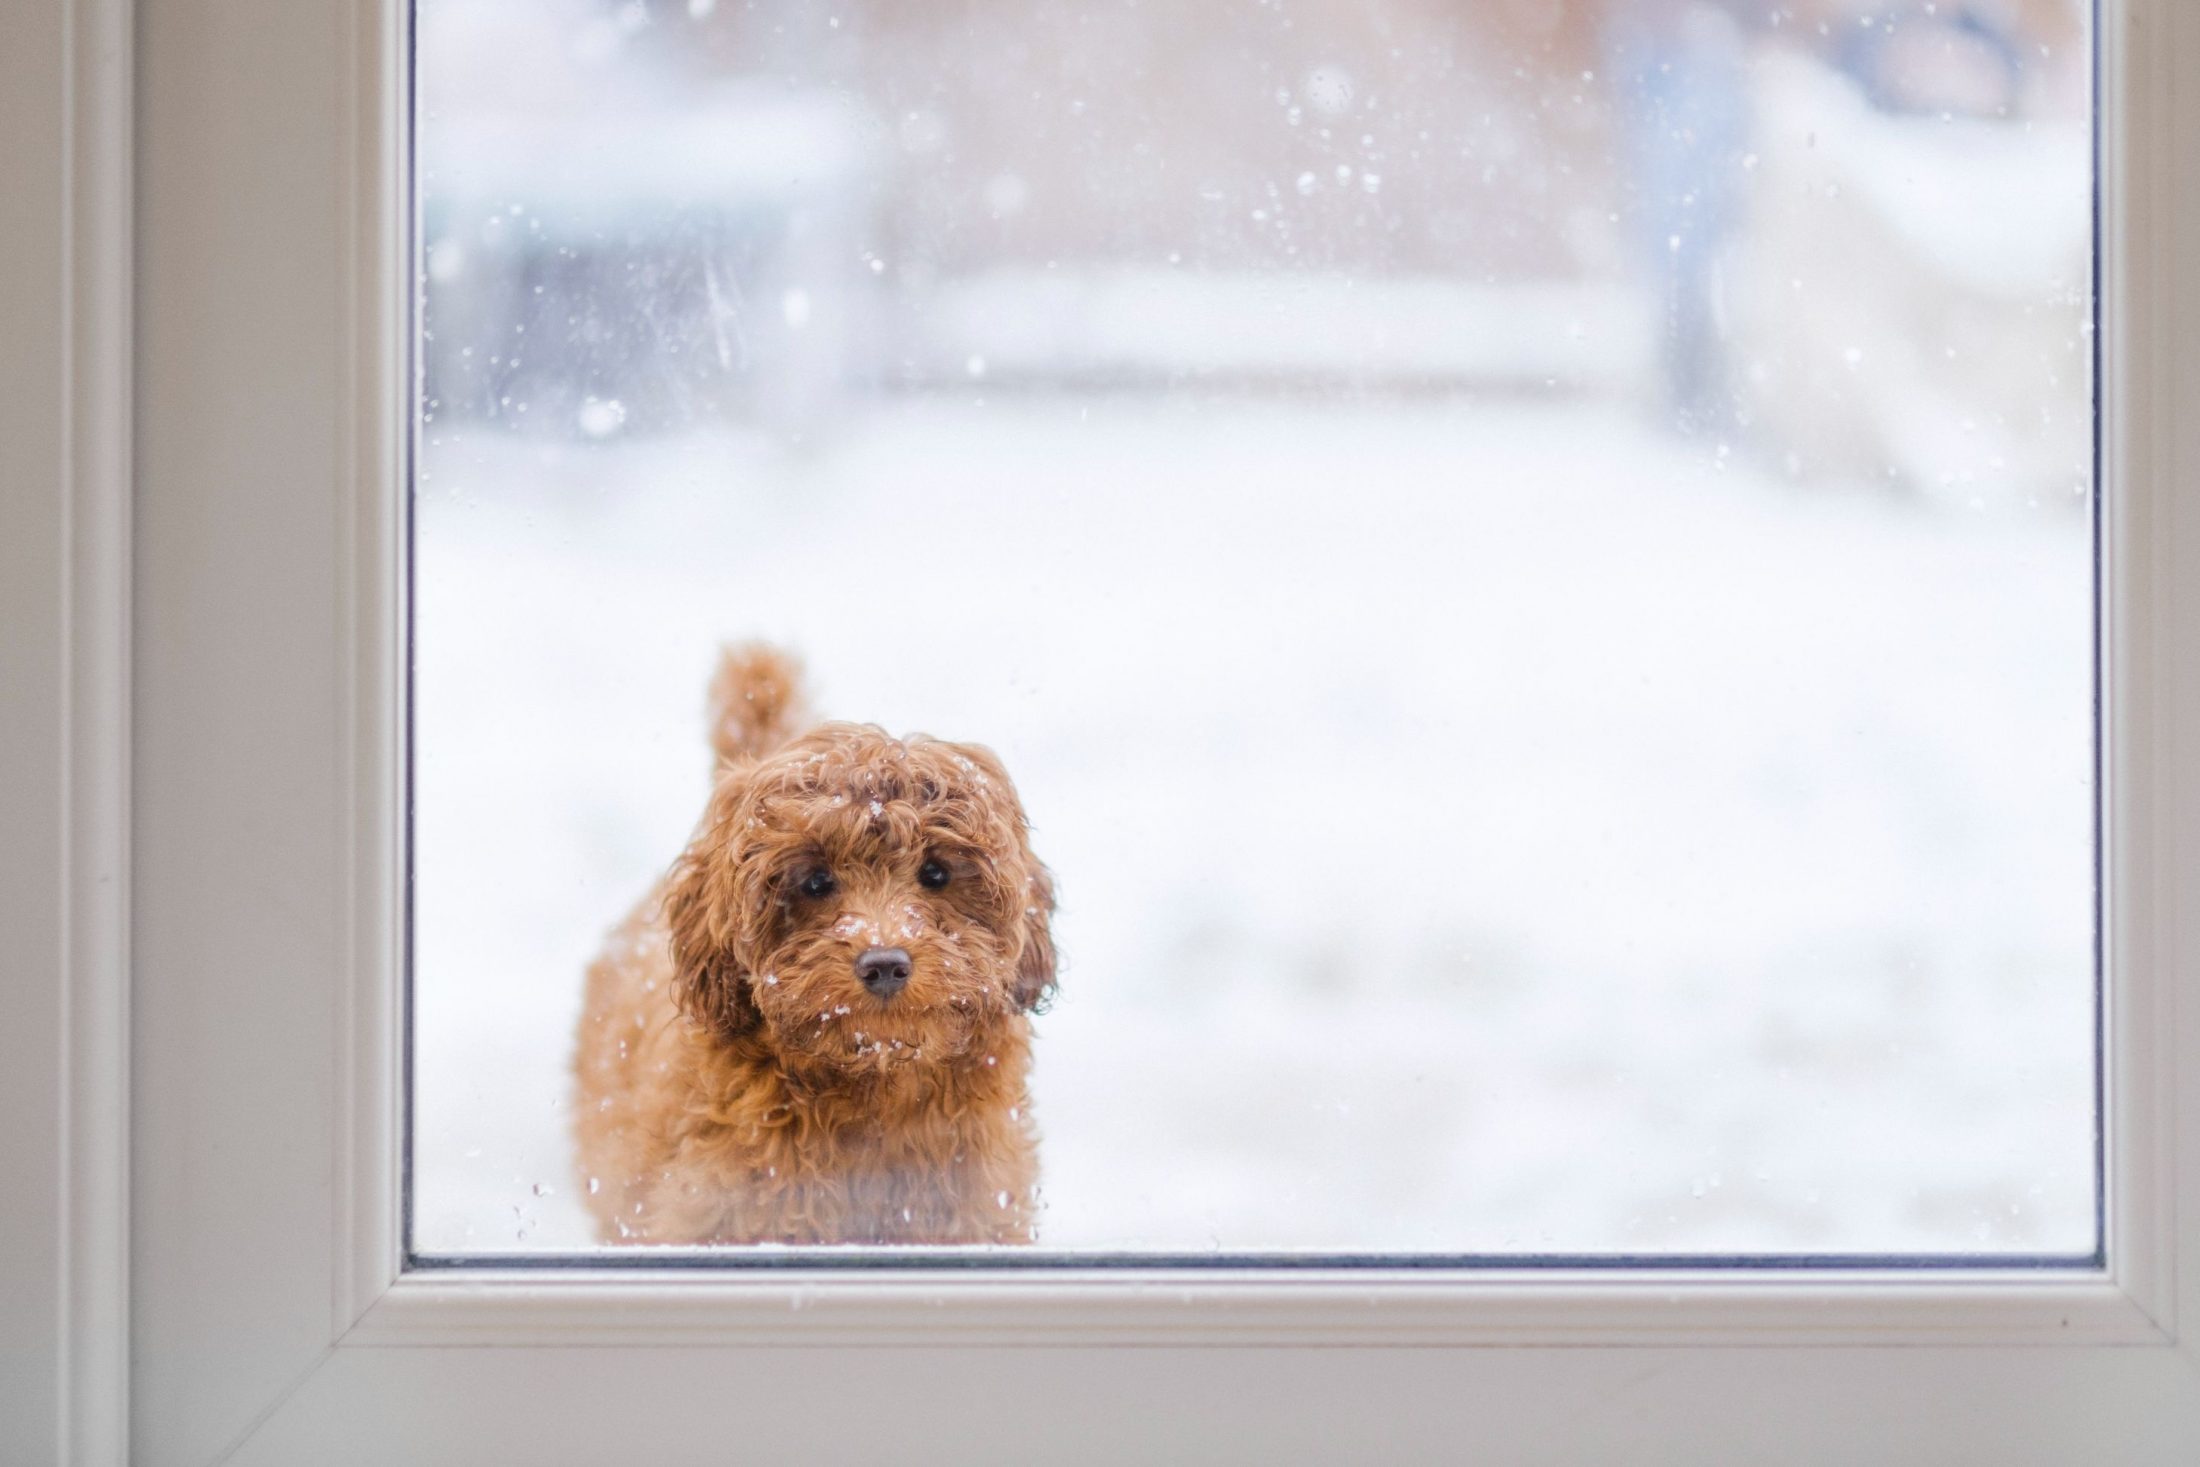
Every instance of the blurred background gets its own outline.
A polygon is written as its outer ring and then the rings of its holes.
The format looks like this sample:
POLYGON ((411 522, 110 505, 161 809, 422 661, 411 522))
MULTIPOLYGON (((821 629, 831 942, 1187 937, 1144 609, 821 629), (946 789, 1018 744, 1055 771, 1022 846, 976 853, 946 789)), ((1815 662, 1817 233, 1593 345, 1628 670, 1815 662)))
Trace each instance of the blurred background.
POLYGON ((417 0, 421 333, 415 520, 415 1245, 431 1253, 587 1247, 563 1109, 583 964, 682 845, 708 787, 701 698, 716 642, 765 635, 806 656, 825 712, 993 744, 1016 777, 1062 891, 1063 993, 1038 1028, 1049 1246, 1550 1252, 2083 1253, 2093 1248, 2090 49, 2083 0, 1100 0, 1075 6, 822 0, 417 0))

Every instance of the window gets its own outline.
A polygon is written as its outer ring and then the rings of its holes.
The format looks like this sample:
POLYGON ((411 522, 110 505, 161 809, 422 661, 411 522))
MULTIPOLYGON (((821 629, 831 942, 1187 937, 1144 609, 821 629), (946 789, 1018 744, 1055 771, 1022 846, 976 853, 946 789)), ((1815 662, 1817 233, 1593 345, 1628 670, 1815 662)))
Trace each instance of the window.
POLYGON ((827 1268, 790 1253, 776 1268, 663 1269, 627 1251, 536 1267, 418 1268, 403 1256, 405 642, 406 16, 400 7, 167 0, 134 16, 114 0, 81 0, 0 52, 15 146, 0 153, 0 302, 9 524, 0 709, 10 826, 0 868, 13 965, 0 988, 6 1250, 0 1250, 0 1337, 10 1354, 0 1434, 24 1460, 597 1462, 647 1452, 813 1457, 822 1431, 922 1460, 1225 1457, 1721 1462, 1828 1456, 1886 1461, 2192 1460, 2199 1416, 2189 1322, 2200 1308, 2193 1128, 2200 1123, 2184 833, 2200 814, 2190 755, 2200 521, 2185 513, 2192 419, 2195 134, 2173 82, 2200 66, 2200 26, 2186 7, 2148 0, 2102 6, 2100 405, 2103 1256, 2044 1268, 1693 1268, 1668 1260, 1617 1269, 1152 1267, 1095 1257, 1036 1268, 827 1268))
MULTIPOLYGON (((573 1051, 588 960, 684 847, 708 789, 702 702, 718 642, 763 636, 805 658, 823 712, 992 745, 1014 777, 1057 885, 1065 978, 1034 1046, 1044 1248, 1151 1253, 2091 1258, 2099 1247, 2094 1002, 2091 44, 2080 3, 1940 7, 1640 0, 1574 8, 1300 4, 1076 7, 422 0, 416 39, 423 324, 414 503, 414 1247, 425 1256, 567 1253, 628 1237, 623 1179, 573 1149, 573 1051)), ((789 1023, 888 1026, 849 975, 789 1023)))

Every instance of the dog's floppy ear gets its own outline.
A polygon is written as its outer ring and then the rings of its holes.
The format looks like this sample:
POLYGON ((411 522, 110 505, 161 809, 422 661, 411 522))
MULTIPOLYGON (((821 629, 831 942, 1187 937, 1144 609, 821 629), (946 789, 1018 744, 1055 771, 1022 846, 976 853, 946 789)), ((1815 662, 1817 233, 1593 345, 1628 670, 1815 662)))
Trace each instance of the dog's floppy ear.
POLYGON ((1020 801, 1000 759, 992 750, 978 744, 942 743, 937 745, 974 779, 975 791, 957 799, 947 820, 967 841, 989 852, 990 879, 1016 921, 1017 955, 1009 995, 1019 1010, 1030 1011, 1041 1008, 1057 986, 1057 957, 1051 934, 1051 920, 1057 904, 1052 876, 1030 849, 1028 825, 1020 801))
POLYGON ((673 996, 680 1011, 724 1037, 736 1037, 756 1028, 762 1021, 750 990, 750 977, 739 953, 746 903, 740 863, 732 845, 735 816, 742 803, 742 775, 723 776, 699 830, 672 869, 662 902, 673 959, 673 996))
POLYGON ((1021 951, 1011 995, 1019 1007, 1027 1011, 1041 1008, 1056 988, 1057 958, 1051 935, 1051 920, 1056 904, 1051 874, 1034 859, 1030 866, 1021 931, 1021 951))

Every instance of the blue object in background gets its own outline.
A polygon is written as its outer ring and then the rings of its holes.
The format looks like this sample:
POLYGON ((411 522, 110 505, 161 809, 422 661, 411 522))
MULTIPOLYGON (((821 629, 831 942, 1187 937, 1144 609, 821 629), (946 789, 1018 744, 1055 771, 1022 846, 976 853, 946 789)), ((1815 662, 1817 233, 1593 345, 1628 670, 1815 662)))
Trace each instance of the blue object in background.
POLYGON ((1631 247, 1655 284, 1659 305, 1659 364, 1666 405, 1682 432, 1716 431, 1730 425, 1733 413, 1722 357, 1715 288, 1719 258, 1738 220, 1750 127, 1740 26, 1724 9, 1688 0, 1644 0, 1610 8, 1605 40, 1618 106, 1618 143, 1624 220, 1631 247))

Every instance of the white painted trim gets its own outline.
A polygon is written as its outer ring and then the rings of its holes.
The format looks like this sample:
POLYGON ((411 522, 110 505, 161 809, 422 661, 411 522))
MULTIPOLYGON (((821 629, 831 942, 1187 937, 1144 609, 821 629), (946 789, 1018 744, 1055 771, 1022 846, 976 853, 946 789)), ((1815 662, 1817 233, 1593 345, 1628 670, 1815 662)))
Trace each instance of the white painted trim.
POLYGON ((643 1444, 664 1457, 797 1451, 854 1413, 906 1460, 1101 1459, 1164 1442, 1181 1455, 1333 1456, 1342 1441, 1395 1461, 1475 1444, 1511 1459, 2068 1461, 2108 1439, 2131 1461, 2190 1461, 2200 1450, 2200 1372, 2180 1324, 2200 1308, 2200 1157, 2175 1137, 2200 1133, 2200 1001, 2200 930, 2184 919, 2200 828, 2200 591, 2199 414, 2200 289, 2200 122, 2176 82, 2200 71, 2200 18, 2185 0, 2112 0, 2104 65, 2110 80, 2106 667, 2110 1000, 2108 1270, 2061 1273, 1431 1274, 511 1271, 400 1273, 396 1213, 402 586, 397 175, 403 41, 397 0, 254 0, 170 0, 146 13, 140 598, 139 1215, 137 1450, 146 1461, 600 1460, 643 1444))
POLYGON ((1 69, 1 192, 14 221, 0 232, 0 320, 9 323, 6 403, 0 405, 0 476, 5 482, 6 655, 0 659, 0 741, 15 819, 0 854, 0 930, 16 963, 0 961, 0 1063, 31 1103, 0 1130, 0 1172, 18 1205, 46 1215, 7 1233, 0 1298, 41 1303, 0 1313, 0 1338, 17 1363, 0 1389, 0 1418, 35 1458, 73 1464, 121 1463, 127 1443, 130 659, 130 518, 132 219, 132 8, 128 0, 53 0, 12 21, 1 69))
POLYGON ((128 1442, 130 1220, 130 888, 132 525, 134 183, 133 6, 129 0, 72 0, 70 138, 72 168, 70 250, 72 520, 69 613, 68 795, 69 1067, 65 1278, 69 1301, 65 1460, 75 1464, 123 1462, 128 1442))
POLYGON ((353 1069, 395 1065, 392 925, 363 926, 349 893, 365 888, 374 924, 394 924, 399 889, 378 887, 400 801, 386 772, 373 814, 358 819, 353 773, 395 759, 396 656, 386 615, 361 612, 362 585, 384 610, 391 604, 402 378, 403 221, 395 211, 403 4, 391 0, 163 0, 139 20, 137 619, 134 1157, 132 1460, 198 1462, 224 1459, 327 1360, 331 1343, 395 1272, 395 1129, 354 1107, 360 1097, 396 1097, 394 1075, 353 1069))
POLYGON ((2103 23, 2099 62, 2104 104, 2101 125, 2101 558, 2102 809, 2110 811, 2103 850, 2104 1086, 2107 1174, 2104 1241, 2116 1278, 2149 1315, 2171 1329, 2175 1318, 2176 1177, 2174 1104, 2180 1054, 2172 1018, 2179 975, 2174 812, 2191 802, 2189 768, 2177 761, 2167 691, 2175 687, 2178 669, 2164 659, 2180 644, 2170 519, 2180 489, 2172 431, 2180 382, 2200 381, 2188 347, 2182 360, 2165 304, 2176 288, 2174 209, 2181 189, 2172 167, 2176 56, 2164 6, 2107 4, 2103 14, 2127 11, 2123 24, 2103 23))
POLYGON ((753 1345, 966 1347, 1104 1346, 1531 1346, 2059 1345, 2161 1345, 2165 1335, 2120 1289, 2100 1276, 1988 1272, 1923 1279, 1895 1272, 1770 1274, 1716 1271, 1419 1273, 1403 1270, 1323 1270, 1280 1278, 1234 1270, 1064 1270, 1058 1273, 689 1273, 469 1269, 408 1274, 340 1342, 347 1348, 454 1345, 581 1346, 753 1345))
POLYGON ((343 716, 349 823, 343 845, 346 955, 334 1050, 337 1090, 334 1324, 339 1334, 353 1324, 400 1273, 403 1258, 404 1008, 408 679, 403 615, 392 607, 407 586, 406 445, 412 407, 410 240, 405 148, 410 102, 408 6, 383 3, 357 6, 352 39, 360 64, 347 68, 348 176, 345 279, 348 284, 344 442, 340 454, 348 509, 339 520, 337 623, 346 640, 340 667, 351 670, 343 716))
POLYGON ((2074 1467, 2191 1467, 2192 1379, 2166 1351, 2106 1349, 1448 1349, 1401 1347, 1378 1349, 763 1350, 759 1349, 341 1350, 234 1455, 235 1467, 356 1464, 823 1462, 1119 1464, 1140 1463, 1596 1464, 1781 1467, 2074 1467))

